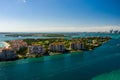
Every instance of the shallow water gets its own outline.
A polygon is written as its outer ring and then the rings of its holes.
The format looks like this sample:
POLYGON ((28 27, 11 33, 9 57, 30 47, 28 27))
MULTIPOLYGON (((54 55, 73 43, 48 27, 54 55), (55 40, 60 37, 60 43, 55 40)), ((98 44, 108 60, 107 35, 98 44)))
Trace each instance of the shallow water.
POLYGON ((107 73, 102 74, 92 79, 93 80, 120 80, 120 70, 115 70, 117 71, 114 71, 107 73))

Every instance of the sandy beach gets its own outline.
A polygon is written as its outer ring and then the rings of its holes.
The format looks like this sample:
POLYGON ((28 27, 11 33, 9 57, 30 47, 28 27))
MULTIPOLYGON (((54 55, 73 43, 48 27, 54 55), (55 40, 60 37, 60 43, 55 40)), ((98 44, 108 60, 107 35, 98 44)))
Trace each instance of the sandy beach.
POLYGON ((0 42, 0 48, 7 48, 11 45, 9 43, 5 42, 0 42))

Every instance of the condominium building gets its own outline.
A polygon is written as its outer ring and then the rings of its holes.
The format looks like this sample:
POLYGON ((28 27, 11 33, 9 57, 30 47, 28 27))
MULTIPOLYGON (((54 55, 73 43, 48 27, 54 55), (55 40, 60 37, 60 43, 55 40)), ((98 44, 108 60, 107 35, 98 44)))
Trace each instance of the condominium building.
POLYGON ((71 43, 70 44, 70 49, 75 50, 77 50, 77 44, 73 42, 71 43))
POLYGON ((70 49, 73 50, 80 50, 84 49, 84 44, 80 42, 71 42, 70 45, 70 49))
POLYGON ((13 50, 17 51, 21 48, 23 47, 27 47, 27 43, 25 41, 21 40, 13 40, 11 41, 10 42, 11 46, 13 50))
POLYGON ((31 54, 44 54, 44 50, 43 46, 34 45, 32 46, 28 46, 28 53, 31 54))
POLYGON ((3 49, 1 53, 0 51, 0 60, 9 60, 17 58, 17 53, 16 55, 12 49, 3 49))
POLYGON ((51 43, 49 47, 50 51, 55 52, 64 52, 65 50, 64 44, 62 43, 52 43, 52 45, 51 43))

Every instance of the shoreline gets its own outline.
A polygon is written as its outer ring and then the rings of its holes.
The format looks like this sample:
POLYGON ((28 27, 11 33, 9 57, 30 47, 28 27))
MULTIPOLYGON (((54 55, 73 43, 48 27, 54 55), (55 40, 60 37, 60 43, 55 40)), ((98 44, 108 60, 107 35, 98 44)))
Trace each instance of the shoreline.
MULTIPOLYGON (((65 54, 80 54, 86 51, 87 51, 87 50, 83 51, 84 50, 76 50, 78 51, 73 50, 71 51, 62 53, 58 52, 51 52, 50 54, 46 55, 35 55, 33 54, 29 56, 25 55, 18 55, 18 57, 14 59, 4 60, 0 61, 1 62, 6 62, 19 60, 23 59, 32 58, 41 58, 47 56, 53 56, 65 54)), ((90 50, 88 50, 88 51, 92 51, 90 50)))
MULTIPOLYGON (((31 58, 35 58, 43 56, 51 56, 60 54, 75 53, 73 52, 81 53, 85 51, 90 51, 95 49, 95 48, 100 46, 111 39, 110 37, 89 37, 87 38, 74 38, 70 40, 62 39, 58 40, 60 39, 22 39, 24 40, 17 42, 20 43, 18 42, 26 43, 27 45, 19 50, 20 51, 15 51, 17 52, 13 51, 15 52, 17 57, 16 60, 21 59, 31 58), (40 54, 29 53, 28 50, 29 50, 29 46, 33 45, 33 41, 35 45, 36 44, 37 44, 45 50, 45 52, 40 54), (55 47, 55 49, 56 49, 58 50, 54 50, 53 51, 51 50, 55 47), (58 51, 62 49, 64 51, 58 51), (66 48, 66 45, 70 45, 68 46, 66 48), (50 44, 45 44, 45 43, 49 43, 50 44), (80 45, 83 44, 83 46, 80 45), (61 46, 62 48, 59 47, 61 46), (64 45, 63 43, 64 41, 64 45), (74 47, 73 45, 74 43, 74 47)), ((1 42, 5 47, 3 48, 7 48, 11 46, 10 40, 9 42, 7 42, 3 41, 5 42, 1 42)), ((8 60, 10 61, 13 59, 8 60)), ((15 43, 14 41, 13 44, 15 43)), ((20 45, 21 43, 19 44, 20 45)))
POLYGON ((19 55, 18 58, 6 60, 1 60, 0 62, 4 62, 15 61, 25 59, 32 58, 30 59, 35 58, 40 58, 48 56, 54 56, 66 54, 78 54, 83 53, 83 51, 79 52, 81 51, 74 51, 72 52, 67 52, 62 54, 60 53, 53 53, 52 55, 48 54, 50 55, 43 55, 35 56, 35 55, 27 57, 25 56, 19 55))
POLYGON ((7 48, 11 45, 5 41, 4 41, 0 42, 0 44, 3 46, 0 46, 0 48, 7 48))

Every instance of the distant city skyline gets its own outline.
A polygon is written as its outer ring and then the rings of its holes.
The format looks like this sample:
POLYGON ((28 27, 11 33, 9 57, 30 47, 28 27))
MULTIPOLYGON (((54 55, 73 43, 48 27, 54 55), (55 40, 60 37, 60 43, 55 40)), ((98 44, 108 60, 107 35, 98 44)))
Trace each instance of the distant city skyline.
POLYGON ((104 32, 105 31, 109 31, 110 29, 119 30, 120 30, 120 4, 119 6, 120 2, 119 0, 1 0, 0 3, 0 32, 95 32, 100 31, 104 32))

